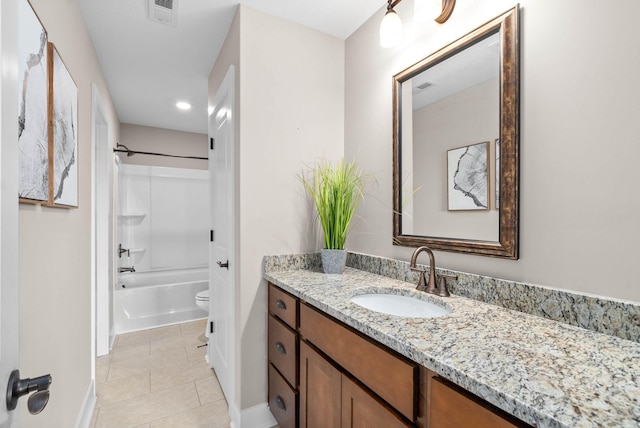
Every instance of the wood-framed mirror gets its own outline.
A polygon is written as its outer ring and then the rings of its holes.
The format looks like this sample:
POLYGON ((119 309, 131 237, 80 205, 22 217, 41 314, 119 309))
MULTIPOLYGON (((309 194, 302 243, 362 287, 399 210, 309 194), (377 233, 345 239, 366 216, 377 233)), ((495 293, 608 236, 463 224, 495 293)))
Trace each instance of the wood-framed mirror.
POLYGON ((425 244, 431 249, 512 259, 518 259, 519 208, 519 10, 518 5, 394 76, 393 81, 393 167, 394 245, 417 247, 425 244))

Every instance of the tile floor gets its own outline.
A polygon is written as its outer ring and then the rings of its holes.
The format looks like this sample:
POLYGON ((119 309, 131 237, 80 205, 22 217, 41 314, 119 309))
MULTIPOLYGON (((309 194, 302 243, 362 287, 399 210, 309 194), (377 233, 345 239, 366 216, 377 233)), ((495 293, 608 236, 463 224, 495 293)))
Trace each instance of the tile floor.
POLYGON ((208 367, 204 359, 206 347, 201 348, 206 320, 204 320, 118 335, 110 355, 96 359, 97 402, 90 428, 121 428, 128 427, 145 428, 178 427, 182 428, 199 427, 216 428, 229 427, 228 407, 213 370, 208 367))

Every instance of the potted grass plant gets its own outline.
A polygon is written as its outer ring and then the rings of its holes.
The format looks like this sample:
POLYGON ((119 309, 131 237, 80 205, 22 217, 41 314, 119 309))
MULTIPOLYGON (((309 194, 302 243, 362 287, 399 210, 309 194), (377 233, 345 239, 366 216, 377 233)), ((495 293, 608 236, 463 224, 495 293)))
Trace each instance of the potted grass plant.
POLYGON ((314 202, 320 224, 323 230, 324 244, 321 254, 323 266, 325 273, 338 274, 342 273, 346 264, 346 252, 344 248, 350 225, 359 204, 363 197, 363 190, 367 180, 355 162, 345 163, 343 159, 334 164, 328 161, 320 161, 312 170, 312 177, 308 180, 303 174, 302 183, 314 202))

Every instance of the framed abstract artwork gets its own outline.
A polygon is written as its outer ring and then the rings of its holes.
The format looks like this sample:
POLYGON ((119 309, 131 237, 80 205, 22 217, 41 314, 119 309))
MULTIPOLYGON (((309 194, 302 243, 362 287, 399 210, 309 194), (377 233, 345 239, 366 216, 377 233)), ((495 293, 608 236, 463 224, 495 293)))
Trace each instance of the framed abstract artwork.
POLYGON ((50 101, 49 108, 50 123, 49 134, 49 184, 50 192, 48 204, 52 206, 67 207, 78 207, 78 166, 77 161, 78 139, 78 91, 77 86, 54 45, 50 42, 48 46, 49 54, 50 101))
POLYGON ((489 141, 454 149, 447 150, 447 183, 448 211, 463 210, 488 210, 489 178, 488 170, 489 160, 489 141))
POLYGON ((21 202, 44 203, 49 202, 49 143, 48 120, 49 76, 48 62, 47 33, 27 0, 19 0, 19 6, 18 25, 19 29, 18 44, 19 102, 18 119, 18 196, 21 202))

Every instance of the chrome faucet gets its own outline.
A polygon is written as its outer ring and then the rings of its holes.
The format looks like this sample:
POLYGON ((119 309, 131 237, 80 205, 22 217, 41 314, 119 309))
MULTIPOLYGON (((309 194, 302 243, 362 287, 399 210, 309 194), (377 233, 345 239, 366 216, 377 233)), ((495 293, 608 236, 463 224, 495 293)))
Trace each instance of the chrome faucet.
POLYGON ((446 286, 446 278, 458 278, 450 275, 442 275, 437 285, 436 286, 435 262, 435 258, 431 249, 425 246, 421 246, 415 250, 411 258, 410 267, 411 271, 419 272, 419 280, 416 289, 420 291, 425 291, 431 294, 436 294, 442 297, 446 297, 450 296, 446 286), (425 275, 426 270, 417 267, 417 257, 421 252, 426 252, 429 257, 429 279, 427 283, 425 275))
POLYGON ((134 265, 130 267, 119 267, 118 272, 119 273, 129 272, 134 273, 135 271, 134 265))

